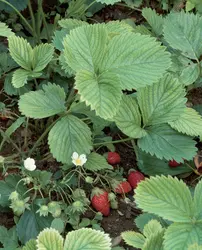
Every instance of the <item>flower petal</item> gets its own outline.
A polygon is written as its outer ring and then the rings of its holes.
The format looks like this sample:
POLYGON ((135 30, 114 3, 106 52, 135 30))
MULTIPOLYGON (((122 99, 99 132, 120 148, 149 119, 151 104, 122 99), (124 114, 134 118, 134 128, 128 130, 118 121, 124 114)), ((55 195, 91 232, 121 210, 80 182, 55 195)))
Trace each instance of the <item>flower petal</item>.
POLYGON ((76 160, 76 158, 77 160, 79 156, 77 152, 73 152, 72 157, 72 159, 76 160))

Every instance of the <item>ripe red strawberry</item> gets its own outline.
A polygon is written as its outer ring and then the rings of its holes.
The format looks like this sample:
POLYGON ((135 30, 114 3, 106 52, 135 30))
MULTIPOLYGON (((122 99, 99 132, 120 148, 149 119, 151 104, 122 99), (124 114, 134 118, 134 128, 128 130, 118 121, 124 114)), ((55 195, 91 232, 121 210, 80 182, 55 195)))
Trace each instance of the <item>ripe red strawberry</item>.
POLYGON ((179 163, 174 160, 170 160, 168 164, 170 167, 177 167, 181 165, 183 163, 179 163))
POLYGON ((128 181, 130 184, 132 188, 136 188, 139 182, 143 181, 145 178, 143 174, 141 172, 137 171, 130 171, 128 177, 128 181))
POLYGON ((105 216, 109 216, 110 212, 110 203, 108 197, 108 192, 107 192, 104 190, 98 188, 94 188, 92 191, 91 196, 91 203, 93 208, 99 212, 100 212, 105 216))
POLYGON ((114 191, 119 194, 122 194, 130 192, 132 189, 132 188, 129 182, 125 181, 122 182, 116 187, 114 191))
POLYGON ((108 163, 112 165, 117 164, 119 164, 121 160, 120 155, 116 152, 108 152, 107 159, 108 163))

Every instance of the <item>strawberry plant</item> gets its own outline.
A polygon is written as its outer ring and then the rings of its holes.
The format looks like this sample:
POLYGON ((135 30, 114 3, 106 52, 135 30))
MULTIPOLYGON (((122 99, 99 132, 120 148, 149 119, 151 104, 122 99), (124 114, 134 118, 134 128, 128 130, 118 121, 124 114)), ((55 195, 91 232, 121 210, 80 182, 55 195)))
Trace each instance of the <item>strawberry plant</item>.
POLYGON ((135 194, 135 202, 144 213, 139 218, 142 233, 128 232, 121 234, 127 244, 144 249, 191 249, 200 245, 200 190, 201 182, 196 186, 193 199, 190 192, 183 182, 171 177, 177 175, 185 177, 193 173, 200 175, 193 162, 198 150, 202 136, 202 114, 200 105, 190 105, 190 90, 201 86, 202 26, 200 3, 196 1, 186 1, 186 7, 177 1, 156 1, 156 10, 149 8, 149 1, 85 0, 58 0, 57 7, 53 6, 47 10, 46 2, 41 0, 34 4, 29 0, 16 1, 10 0, 0 0, 0 9, 4 11, 0 16, 0 73, 2 89, 2 98, 0 104, 0 165, 2 172, 0 183, 0 207, 13 213, 16 225, 9 230, 0 227, 0 240, 5 249, 38 249, 54 247, 58 249, 83 249, 86 242, 93 248, 106 250, 112 247, 108 236, 82 227, 90 227, 102 231, 101 219, 113 213, 122 214, 120 210, 120 202, 131 205, 131 195, 135 194), (131 17, 138 12, 141 17, 139 22, 134 23, 134 19, 114 20, 114 12, 131 10, 131 17), (64 234, 69 228, 77 230, 69 233, 65 241, 58 233, 64 234), (129 148, 133 150, 133 160, 126 162, 129 148), (152 177, 149 181, 145 176, 163 175, 170 177, 152 177), (93 216, 85 217, 91 209, 93 216), (115 144, 121 143, 123 151, 115 144), (139 170, 134 169, 136 162, 139 170), (98 239, 91 244, 91 239, 98 239), (55 241, 49 242, 51 236, 55 241), (7 154, 8 146, 12 147, 7 154), (12 234, 14 239, 9 243, 12 234), (97 16, 102 16, 101 21, 97 16), (1 235, 6 235, 5 240, 1 235))
POLYGON ((140 183, 136 189, 135 198, 136 205, 144 211, 142 212, 147 212, 163 218, 164 222, 156 217, 150 218, 148 223, 145 219, 138 223, 142 232, 142 234, 131 231, 122 233, 122 236, 126 243, 134 247, 142 249, 187 249, 192 249, 192 245, 202 245, 200 234, 201 232, 201 195, 202 181, 199 182, 195 188, 193 197, 189 189, 183 181, 172 177, 158 176, 156 177, 152 177, 140 183), (165 220, 169 220, 169 224, 166 224, 165 220))

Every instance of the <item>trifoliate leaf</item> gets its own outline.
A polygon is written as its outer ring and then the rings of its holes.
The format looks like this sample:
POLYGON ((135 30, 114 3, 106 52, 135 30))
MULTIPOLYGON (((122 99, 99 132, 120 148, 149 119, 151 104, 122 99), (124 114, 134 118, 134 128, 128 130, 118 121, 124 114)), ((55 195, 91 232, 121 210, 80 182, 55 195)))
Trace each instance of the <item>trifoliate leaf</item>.
POLYGON ((151 220, 144 226, 143 233, 146 238, 148 238, 152 236, 152 234, 157 234, 157 233, 162 231, 163 229, 159 221, 158 221, 154 219, 151 220))
POLYGON ((89 154, 92 147, 91 136, 91 132, 89 128, 86 124, 76 117, 72 115, 67 115, 69 116, 64 117, 54 125, 54 126, 51 130, 48 137, 48 141, 50 148, 51 152, 56 159, 64 163, 71 163, 72 159, 71 159, 73 152, 77 152, 79 155, 82 154, 89 154))
POLYGON ((136 189, 135 193, 135 201, 139 208, 140 208, 145 212, 153 213, 166 219, 177 222, 191 222, 193 216, 193 212, 192 197, 188 187, 186 185, 182 180, 179 180, 170 176, 166 177, 162 175, 163 176, 152 177, 148 179, 143 182, 140 182, 136 189))
POLYGON ((32 72, 26 70, 19 68, 21 69, 17 69, 13 74, 12 80, 12 84, 15 88, 19 88, 24 86, 27 83, 28 77, 32 75, 32 72))
POLYGON ((112 37, 116 35, 119 35, 123 33, 126 33, 131 32, 135 29, 134 28, 125 22, 123 21, 111 21, 107 23, 106 22, 106 27, 108 32, 111 38, 112 37))
POLYGON ((8 38, 9 46, 9 50, 12 57, 21 67, 29 71, 33 70, 32 69, 32 65, 33 51, 31 46, 24 38, 15 36, 11 36, 8 38))
POLYGON ((172 121, 178 118, 184 110, 186 106, 185 107, 186 100, 185 95, 185 91, 181 84, 175 79, 170 75, 165 75, 159 82, 155 83, 152 86, 148 86, 137 91, 137 95, 138 103, 142 112, 143 120, 144 125, 151 125, 165 123, 172 121))
POLYGON ((136 248, 141 248, 141 250, 145 242, 145 238, 142 234, 132 231, 126 231, 122 233, 121 232, 121 236, 126 244, 136 248))
POLYGON ((106 157, 101 156, 101 155, 94 152, 93 152, 89 155, 88 155, 86 164, 85 165, 85 169, 87 169, 91 171, 96 171, 106 169, 113 169, 113 167, 107 163, 106 159, 104 158, 106 157))
POLYGON ((5 23, 1 22, 0 22, 0 38, 1 36, 8 37, 14 35, 14 31, 13 33, 11 30, 5 23))
POLYGON ((138 140, 138 145, 141 149, 147 153, 149 153, 153 156, 154 155, 160 159, 172 160, 173 159, 177 161, 178 162, 183 162, 183 159, 191 160, 196 154, 197 150, 195 146, 196 142, 190 137, 185 135, 183 135, 172 129, 169 125, 165 124, 159 124, 161 125, 152 126, 145 129, 147 133, 147 135, 142 138, 138 140))
POLYGON ((64 54, 65 53, 61 53, 59 57, 59 64, 61 65, 62 71, 63 69, 67 77, 73 77, 71 76, 75 75, 75 71, 71 68, 65 59, 64 54))
POLYGON ((192 171, 192 169, 185 164, 180 165, 180 167, 174 168, 170 167, 167 160, 161 160, 158 158, 142 151, 143 150, 138 149, 138 153, 137 155, 138 161, 137 163, 140 170, 147 175, 152 176, 164 174, 165 175, 173 175, 173 176, 184 173, 191 173, 192 171))
POLYGON ((43 70, 51 60, 53 56, 54 48, 51 44, 41 44, 37 46, 33 49, 33 56, 32 63, 33 71, 35 72, 39 72, 43 70))
POLYGON ((90 104, 91 110, 95 110, 96 114, 97 115, 105 119, 111 118, 115 115, 118 108, 120 104, 122 96, 121 86, 120 85, 119 78, 114 74, 109 72, 105 72, 97 76, 95 73, 88 71, 84 70, 77 73, 76 78, 75 88, 78 89, 78 93, 80 94, 80 99, 85 102, 88 107, 90 104))
POLYGON ((193 64, 189 65, 183 69, 179 77, 179 81, 184 85, 187 86, 194 83, 198 78, 200 74, 200 66, 197 64, 191 63, 193 64))
POLYGON ((195 243, 199 244, 197 245, 202 245, 202 240, 201 236, 202 232, 202 223, 198 222, 200 223, 174 223, 168 227, 168 228, 165 233, 164 238, 164 248, 165 250, 178 249, 188 249, 189 246, 195 243))
POLYGON ((198 112, 191 108, 186 108, 184 112, 178 118, 178 119, 168 123, 174 129, 184 134, 186 134, 192 136, 198 136, 198 135, 202 136, 202 118, 198 113, 198 112))
POLYGON ((40 233, 37 238, 37 249, 40 250, 45 250, 52 249, 63 250, 63 243, 64 239, 63 238, 59 233, 58 231, 52 228, 50 228, 45 229, 41 232, 40 233))
POLYGON ((65 105, 65 93, 63 88, 62 88, 58 85, 49 83, 48 85, 43 85, 42 90, 35 91, 31 91, 21 96, 19 102, 19 108, 22 113, 28 117, 35 118, 43 118, 47 117, 64 112, 66 110, 65 105))
MULTIPOLYGON (((149 85, 158 80, 165 72, 167 68, 169 68, 171 62, 170 59, 169 53, 165 51, 165 47, 161 46, 160 43, 156 42, 155 38, 129 32, 130 33, 118 35, 112 38, 109 42, 107 50, 107 53, 104 58, 102 65, 102 71, 106 70, 114 73, 119 76, 121 81, 122 89, 126 89, 130 90, 135 89, 149 85), (150 72, 150 74, 147 73, 150 72)), ((100 47, 100 53, 102 50, 100 47)))
POLYGON ((97 72, 99 64, 103 59, 107 41, 107 32, 106 28, 102 25, 88 25, 82 26, 77 28, 70 31, 70 35, 66 36, 63 41, 64 49, 64 56, 66 61, 74 71, 77 71, 85 69, 92 72, 97 72))
POLYGON ((143 128, 141 128, 141 117, 136 99, 133 98, 128 96, 123 96, 123 98, 120 106, 115 117, 114 118, 116 124, 121 131, 127 135, 134 138, 140 138, 147 134, 143 128))
POLYGON ((81 228, 83 229, 76 230, 71 232, 67 234, 67 236, 65 240, 64 250, 70 250, 68 249, 75 250, 86 250, 90 249, 99 250, 111 250, 111 241, 110 237, 106 234, 100 231, 91 229, 89 228, 81 228))
POLYGON ((163 238, 164 234, 164 231, 166 230, 163 230, 159 231, 155 234, 152 235, 148 238, 147 238, 143 247, 142 250, 152 250, 156 249, 160 250, 164 250, 163 244, 164 240, 163 238))
POLYGON ((163 28, 164 20, 162 16, 157 14, 155 10, 150 8, 143 8, 142 11, 142 15, 147 21, 152 28, 152 29, 157 36, 161 35, 163 31, 163 28))
POLYGON ((198 14, 190 13, 186 13, 182 11, 178 13, 170 13, 167 17, 164 22, 164 36, 166 40, 170 45, 172 47, 175 49, 180 50, 183 54, 189 58, 194 59, 195 59, 199 58, 202 53, 202 16, 201 18, 198 14))

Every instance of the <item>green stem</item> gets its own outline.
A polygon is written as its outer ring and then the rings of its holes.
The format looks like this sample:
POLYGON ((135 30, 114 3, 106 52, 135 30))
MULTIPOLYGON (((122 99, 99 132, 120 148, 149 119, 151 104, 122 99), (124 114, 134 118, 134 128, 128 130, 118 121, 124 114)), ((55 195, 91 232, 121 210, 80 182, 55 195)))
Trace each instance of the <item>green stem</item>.
POLYGON ((98 146, 103 145, 104 146, 105 145, 119 143, 132 140, 132 138, 127 138, 123 139, 114 141, 110 141, 98 143, 94 143, 93 146, 98 146))
POLYGON ((92 2, 85 8, 84 13, 95 3, 96 3, 96 0, 92 2))
POLYGON ((36 27, 35 18, 33 13, 32 4, 31 6, 31 1, 29 0, 28 2, 28 6, 31 18, 32 22, 32 25, 33 29, 35 32, 36 34, 36 27))
POLYGON ((61 117, 60 117, 56 120, 48 127, 46 129, 43 133, 38 139, 35 143, 31 150, 30 149, 28 156, 29 154, 29 158, 30 157, 40 143, 48 133, 50 130, 56 123, 60 118, 61 120, 61 117))
POLYGON ((51 42, 51 38, 49 32, 48 27, 45 16, 43 9, 42 3, 44 2, 41 0, 39 0, 38 3, 39 4, 38 9, 40 14, 41 14, 44 26, 47 34, 48 42, 51 42))
POLYGON ((142 12, 142 10, 138 8, 134 7, 131 7, 125 4, 120 3, 116 3, 115 5, 128 8, 141 12, 142 12))
POLYGON ((19 11, 11 4, 5 0, 0 0, 2 2, 8 5, 14 10, 15 10, 15 11, 21 18, 30 30, 33 36, 34 36, 34 31, 32 27, 31 26, 19 11))
POLYGON ((29 123, 29 119, 27 116, 26 123, 25 132, 24 143, 24 147, 26 150, 27 146, 27 142, 28 128, 29 123))
MULTIPOLYGON (((6 140, 12 144, 15 149, 20 153, 18 154, 22 154, 21 150, 13 140, 8 136, 6 134, 2 129, 0 129, 0 133, 1 133, 3 137, 3 141, 6 140)), ((2 147, 4 145, 0 145, 2 147)), ((1 151, 1 148, 0 149, 1 151)))

